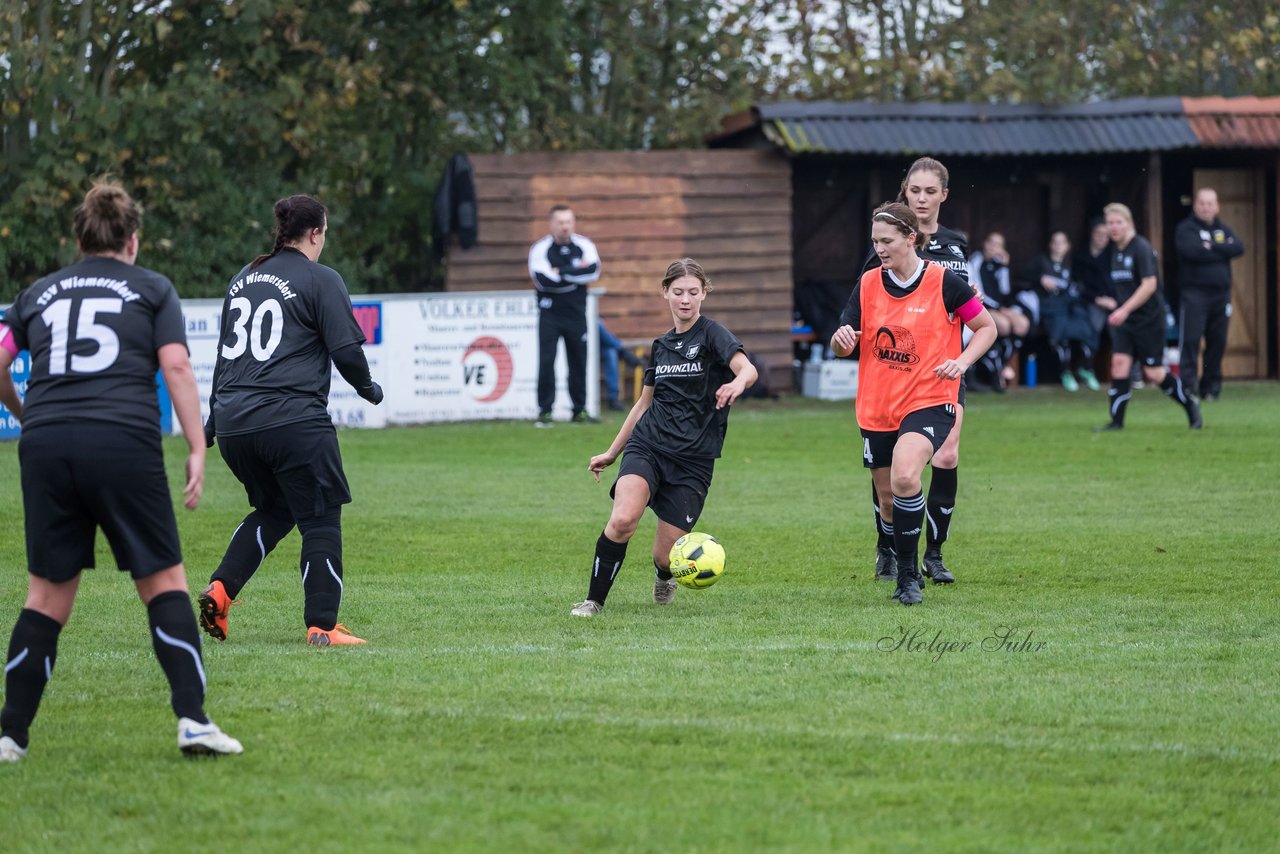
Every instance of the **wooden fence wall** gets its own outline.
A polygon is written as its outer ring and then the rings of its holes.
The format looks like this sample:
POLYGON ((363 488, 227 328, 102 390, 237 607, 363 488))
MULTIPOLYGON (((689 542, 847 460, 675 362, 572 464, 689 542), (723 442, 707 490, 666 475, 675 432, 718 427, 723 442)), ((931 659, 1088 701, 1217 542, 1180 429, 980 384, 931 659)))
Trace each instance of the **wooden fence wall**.
POLYGON ((455 241, 448 252, 447 291, 531 289, 527 268, 528 247, 547 233, 547 215, 552 204, 567 203, 575 209, 578 232, 594 240, 602 258, 602 275, 597 285, 607 291, 600 304, 601 315, 612 331, 625 341, 647 343, 670 327, 670 317, 659 284, 669 262, 688 256, 703 264, 715 288, 704 304, 704 313, 728 326, 768 368, 773 388, 790 387, 791 359, 790 327, 793 305, 790 165, 785 158, 772 151, 718 150, 700 151, 547 153, 473 156, 478 202, 479 238, 475 247, 463 251, 455 241))

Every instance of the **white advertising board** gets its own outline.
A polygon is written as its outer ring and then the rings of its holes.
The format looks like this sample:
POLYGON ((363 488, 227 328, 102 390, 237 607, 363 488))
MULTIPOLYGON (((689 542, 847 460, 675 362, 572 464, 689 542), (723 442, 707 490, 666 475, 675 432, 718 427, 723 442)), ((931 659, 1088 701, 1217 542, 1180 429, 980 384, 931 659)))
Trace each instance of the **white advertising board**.
MULTIPOLYGON (((537 416, 538 310, 531 291, 353 296, 353 309, 367 339, 365 350, 373 379, 384 388, 384 402, 376 407, 361 400, 335 370, 331 384, 329 414, 338 426, 376 428, 388 425, 487 419, 533 419, 537 416)), ((183 307, 192 362, 201 396, 202 414, 207 418, 221 307, 221 300, 183 300, 183 307)), ((599 364, 596 316, 599 291, 592 291, 588 299, 587 410, 596 415, 599 409, 599 364)), ((557 355, 555 417, 566 420, 573 412, 567 389, 567 367, 562 343, 557 355)))

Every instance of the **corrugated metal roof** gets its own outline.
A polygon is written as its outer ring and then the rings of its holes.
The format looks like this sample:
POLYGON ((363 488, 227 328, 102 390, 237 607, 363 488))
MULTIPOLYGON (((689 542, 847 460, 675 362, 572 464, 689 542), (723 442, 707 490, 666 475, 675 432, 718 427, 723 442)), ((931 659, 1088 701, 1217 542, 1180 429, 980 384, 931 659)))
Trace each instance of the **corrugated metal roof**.
MULTIPOLYGON (((1167 97, 1125 99, 1067 106, 956 104, 880 104, 869 102, 789 102, 759 105, 752 110, 757 124, 773 143, 794 153, 985 155, 1058 155, 1232 147, 1265 148, 1280 147, 1280 98, 1187 98, 1167 97)), ((726 129, 727 135, 743 130, 740 124, 726 129)))

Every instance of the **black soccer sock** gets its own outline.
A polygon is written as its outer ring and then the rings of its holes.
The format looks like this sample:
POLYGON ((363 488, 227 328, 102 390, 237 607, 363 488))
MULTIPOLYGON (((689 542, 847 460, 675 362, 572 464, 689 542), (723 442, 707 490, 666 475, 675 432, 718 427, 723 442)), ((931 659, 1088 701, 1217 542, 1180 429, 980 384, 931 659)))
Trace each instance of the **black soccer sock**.
POLYGON ((900 579, 904 579, 904 570, 908 568, 918 569, 918 546, 925 513, 925 498, 922 492, 918 492, 913 496, 905 497, 893 496, 895 552, 900 579))
POLYGON ((0 714, 0 736, 8 736, 24 749, 28 746, 28 730, 35 717, 46 685, 50 678, 56 660, 57 640, 62 627, 55 619, 34 610, 24 608, 20 613, 12 632, 5 668, 5 702, 0 714))
POLYGON ((1126 409, 1131 396, 1131 382, 1127 377, 1122 379, 1113 378, 1111 387, 1108 391, 1108 395, 1111 419, 1112 424, 1123 427, 1126 409))
POLYGON ((307 627, 330 631, 336 626, 343 590, 342 536, 341 537, 340 506, 318 516, 297 520, 302 539, 300 566, 304 591, 304 621, 307 627))
POLYGON ((221 581, 229 597, 234 599, 276 546, 293 528, 293 519, 285 513, 273 514, 256 509, 247 515, 233 534, 223 559, 209 581, 221 581))
POLYGON ((202 659, 200 638, 190 599, 187 593, 180 591, 170 591, 154 597, 147 607, 154 650, 171 688, 171 707, 178 717, 191 719, 199 723, 209 723, 203 710, 206 682, 202 659))
POLYGON ((673 576, 669 566, 662 566, 655 558, 654 563, 657 578, 661 580, 670 580, 673 576))
POLYGON ((874 514, 877 536, 877 549, 893 549, 893 530, 892 523, 886 523, 882 517, 877 490, 873 481, 872 486, 872 494, 874 514))
POLYGON ((928 549, 940 549, 941 545, 948 539, 949 527, 956 500, 958 477, 958 468, 939 468, 935 466, 932 471, 926 510, 927 521, 926 540, 928 549))
POLYGON ((1160 386, 1165 395, 1169 397, 1180 405, 1189 412, 1191 400, 1184 387, 1180 378, 1167 371, 1165 377, 1160 386))
POLYGON ((878 533, 877 548, 888 548, 891 552, 894 547, 894 526, 893 522, 887 522, 880 518, 878 533))
POLYGON ((625 558, 628 543, 624 542, 620 543, 612 541, 602 532, 597 541, 588 595, 588 599, 596 602, 603 606, 625 558))

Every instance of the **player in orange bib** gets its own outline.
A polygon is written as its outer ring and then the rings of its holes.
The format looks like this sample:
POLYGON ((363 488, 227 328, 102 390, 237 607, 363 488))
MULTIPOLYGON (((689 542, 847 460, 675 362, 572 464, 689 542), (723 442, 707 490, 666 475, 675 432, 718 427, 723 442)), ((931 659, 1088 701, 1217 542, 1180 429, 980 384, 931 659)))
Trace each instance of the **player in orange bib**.
POLYGON ((925 466, 946 440, 955 423, 959 382, 967 369, 989 349, 996 339, 995 323, 967 282, 950 270, 916 255, 921 233, 916 215, 904 204, 893 202, 877 207, 872 219, 872 245, 883 266, 867 271, 856 285, 845 318, 850 322, 836 329, 830 345, 838 357, 850 355, 861 341, 856 413, 863 440, 864 466, 871 469, 883 519, 893 527, 898 574, 894 597, 907 606, 922 602, 918 547, 926 507, 920 479, 925 466), (967 346, 961 346, 961 322, 974 333, 967 346))

